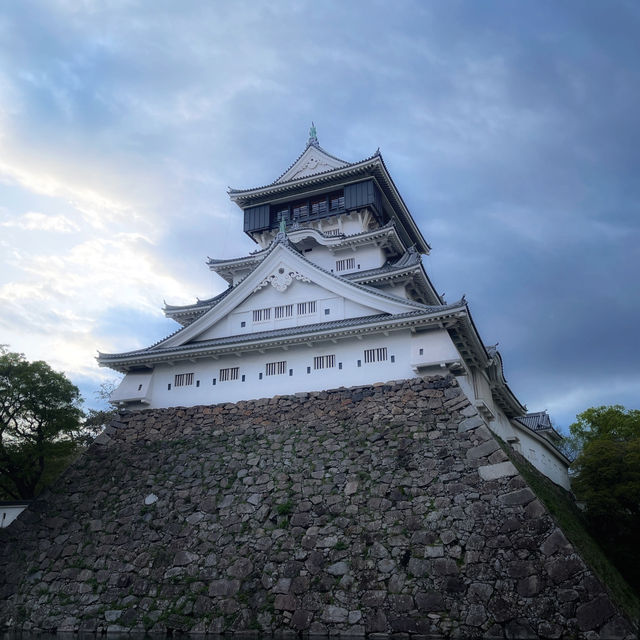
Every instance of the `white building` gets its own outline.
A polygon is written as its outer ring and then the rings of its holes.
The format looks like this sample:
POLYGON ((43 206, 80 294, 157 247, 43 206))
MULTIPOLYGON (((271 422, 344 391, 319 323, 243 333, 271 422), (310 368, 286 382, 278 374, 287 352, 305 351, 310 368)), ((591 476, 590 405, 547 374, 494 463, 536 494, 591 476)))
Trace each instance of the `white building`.
POLYGON ((0 529, 9 526, 29 505, 31 501, 29 499, 24 501, 4 501, 0 502, 0 529))
POLYGON ((165 306, 165 314, 183 325, 175 333, 148 348, 119 354, 99 354, 99 364, 127 374, 112 396, 112 402, 133 409, 210 404, 299 392, 351 386, 437 374, 454 374, 488 426, 517 448, 554 481, 568 488, 567 461, 550 442, 516 419, 526 412, 505 382, 500 353, 483 345, 464 299, 448 304, 437 294, 423 266, 422 255, 431 251, 395 186, 379 151, 365 160, 349 164, 322 150, 312 128, 307 146, 295 162, 275 182, 259 188, 229 191, 231 199, 244 210, 244 230, 260 247, 245 257, 208 261, 208 266, 228 282, 228 288, 220 295, 185 306, 165 306))

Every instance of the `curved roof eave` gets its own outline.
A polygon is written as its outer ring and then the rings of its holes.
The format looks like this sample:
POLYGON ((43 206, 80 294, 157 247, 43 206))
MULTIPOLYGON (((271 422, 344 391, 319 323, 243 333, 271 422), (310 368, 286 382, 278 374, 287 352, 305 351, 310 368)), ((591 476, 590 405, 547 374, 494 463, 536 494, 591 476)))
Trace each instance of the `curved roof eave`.
POLYGON ((120 370, 126 369, 130 366, 141 366, 154 361, 158 362, 179 357, 191 358, 200 352, 199 357, 208 357, 203 352, 228 347, 231 352, 243 346, 249 350, 261 346, 268 347, 271 339, 279 342, 270 346, 291 343, 304 343, 320 335, 349 337, 364 330, 368 333, 388 330, 394 327, 401 328, 422 322, 426 324, 436 323, 444 319, 455 315, 464 307, 452 305, 440 308, 417 310, 399 314, 379 314, 348 319, 239 335, 230 336, 197 342, 192 342, 176 347, 157 347, 114 354, 100 353, 97 358, 100 365, 116 369, 113 365, 120 365, 120 370))
POLYGON ((402 223, 410 229, 410 234, 415 240, 421 253, 428 254, 431 249, 413 219, 388 170, 379 149, 374 155, 364 160, 335 169, 331 169, 307 176, 297 180, 291 180, 281 183, 274 183, 260 187, 245 190, 229 189, 228 193, 231 199, 243 209, 253 199, 263 199, 277 194, 299 189, 326 181, 365 172, 368 168, 376 179, 381 179, 384 184, 380 185, 387 190, 386 197, 395 200, 397 207, 392 207, 402 219, 402 223))
MULTIPOLYGON (((285 182, 278 182, 300 159, 309 147, 307 146, 297 159, 281 175, 276 181, 262 186, 244 189, 236 189, 229 187, 227 192, 232 201, 236 202, 254 196, 260 196, 288 190, 292 188, 297 188, 309 184, 313 184, 317 181, 333 174, 338 175, 342 173, 347 173, 351 170, 365 166, 380 155, 378 151, 371 156, 362 160, 351 163, 345 163, 345 167, 333 168, 307 175, 301 178, 289 180, 285 182)), ((326 154, 341 162, 345 162, 328 153, 326 154)))

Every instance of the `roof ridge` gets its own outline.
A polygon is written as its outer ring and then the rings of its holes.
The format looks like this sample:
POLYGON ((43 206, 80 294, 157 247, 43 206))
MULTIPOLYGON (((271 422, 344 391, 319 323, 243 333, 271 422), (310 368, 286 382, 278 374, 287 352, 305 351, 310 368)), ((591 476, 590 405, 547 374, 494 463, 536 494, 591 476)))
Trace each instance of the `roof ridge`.
MULTIPOLYGON (((281 183, 277 182, 295 165, 304 153, 304 151, 296 160, 277 180, 271 183, 256 187, 241 189, 236 189, 229 187, 227 193, 231 195, 241 194, 266 189, 273 187, 287 185, 296 182, 296 178, 281 183)), ((336 158, 338 160, 345 163, 343 167, 334 168, 310 174, 297 179, 298 180, 304 180, 317 177, 334 172, 342 171, 349 168, 371 161, 376 158, 383 159, 379 151, 372 155, 359 161, 349 163, 336 158)))

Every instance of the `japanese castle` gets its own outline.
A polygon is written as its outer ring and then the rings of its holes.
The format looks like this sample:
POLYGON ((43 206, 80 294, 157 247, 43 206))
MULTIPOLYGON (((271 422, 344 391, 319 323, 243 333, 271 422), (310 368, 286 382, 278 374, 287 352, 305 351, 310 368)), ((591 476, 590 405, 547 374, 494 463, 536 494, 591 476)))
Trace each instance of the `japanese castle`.
POLYGON ((567 460, 553 445, 559 436, 551 426, 532 428, 524 418, 526 410, 505 382, 500 352, 483 344, 464 298, 449 304, 435 291, 421 260, 431 250, 394 183, 379 151, 364 160, 348 163, 326 152, 319 144, 313 125, 305 149, 290 167, 270 185, 249 189, 229 189, 230 198, 244 211, 244 230, 259 247, 244 257, 208 260, 208 266, 229 284, 222 294, 184 306, 165 305, 164 313, 182 326, 174 333, 148 348, 117 354, 99 353, 99 364, 127 374, 110 398, 113 403, 131 409, 202 405, 437 375, 454 375, 487 426, 511 444, 557 483, 568 487, 567 460))

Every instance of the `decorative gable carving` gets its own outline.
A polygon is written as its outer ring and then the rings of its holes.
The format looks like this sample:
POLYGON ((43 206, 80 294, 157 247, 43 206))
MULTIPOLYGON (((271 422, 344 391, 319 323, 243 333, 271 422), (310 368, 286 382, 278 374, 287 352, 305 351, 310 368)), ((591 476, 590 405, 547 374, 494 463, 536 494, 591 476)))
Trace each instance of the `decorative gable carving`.
POLYGON ((254 288, 253 292, 255 292, 270 284, 272 286, 279 292, 284 292, 294 280, 310 283, 310 279, 299 272, 298 272, 282 264, 275 270, 275 272, 263 280, 254 288))
POLYGON ((327 153, 317 145, 309 145, 300 157, 275 183, 280 183, 305 177, 333 169, 341 168, 349 164, 327 153))

